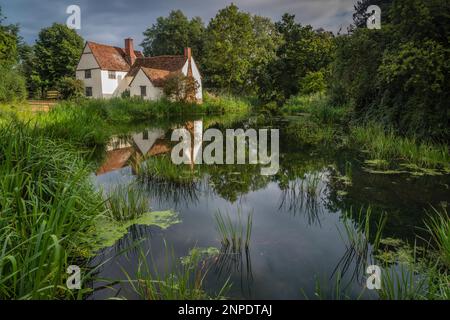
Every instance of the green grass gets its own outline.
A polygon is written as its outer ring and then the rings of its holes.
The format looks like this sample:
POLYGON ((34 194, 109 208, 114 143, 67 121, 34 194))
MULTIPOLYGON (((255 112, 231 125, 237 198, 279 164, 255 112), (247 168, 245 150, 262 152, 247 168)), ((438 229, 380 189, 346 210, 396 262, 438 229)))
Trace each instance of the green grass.
POLYGON ((35 118, 35 122, 45 136, 54 140, 62 140, 70 143, 75 146, 85 148, 92 150, 98 147, 104 147, 109 139, 108 127, 100 116, 98 111, 80 107, 74 106, 74 102, 62 102, 56 106, 50 111, 46 113, 42 113, 35 118))
POLYGON ((12 119, 18 119, 26 121, 32 118, 34 114, 31 107, 28 103, 24 102, 13 102, 9 103, 0 103, 0 122, 8 122, 12 119))
POLYGON ((317 94, 294 96, 289 99, 282 108, 282 111, 287 114, 304 113, 310 115, 312 120, 319 124, 340 124, 346 119, 350 111, 349 107, 345 106, 335 106, 331 104, 327 96, 322 93, 315 93, 317 94))
POLYGON ((139 218, 145 213, 149 211, 149 199, 146 193, 140 188, 134 185, 119 185, 109 192, 106 202, 106 206, 108 210, 108 216, 114 220, 119 222, 128 221, 139 218))
POLYGON ((100 194, 95 192, 89 180, 90 169, 77 151, 68 145, 44 137, 39 130, 34 127, 18 122, 13 122, 7 126, 0 126, 0 299, 40 299, 81 298, 86 293, 86 289, 75 291, 68 290, 65 285, 67 265, 74 264, 83 265, 83 243, 87 231, 91 228, 96 217, 104 213, 103 201, 100 194))
POLYGON ((434 242, 436 249, 439 253, 440 258, 445 266, 450 269, 450 218, 445 207, 440 210, 433 208, 433 212, 429 216, 426 222, 426 227, 434 242))
POLYGON ((144 100, 140 98, 114 98, 106 100, 104 99, 87 99, 74 102, 65 102, 66 105, 70 105, 78 110, 81 108, 95 117, 99 117, 108 123, 129 122, 134 122, 148 120, 154 118, 163 118, 192 115, 209 115, 231 113, 246 113, 250 111, 251 107, 250 102, 240 98, 229 96, 213 96, 206 93, 202 104, 174 102, 164 99, 153 101, 144 100))
POLYGON ((252 228, 253 222, 253 214, 248 212, 246 221, 243 220, 242 215, 242 211, 239 207, 236 216, 236 221, 233 221, 231 215, 227 213, 225 214, 218 210, 215 215, 216 223, 216 228, 219 233, 221 242, 224 247, 230 247, 234 253, 244 248, 249 249, 252 228), (245 230, 245 238, 244 235, 244 228, 245 230))
POLYGON ((354 213, 352 209, 346 211, 343 217, 343 232, 339 229, 342 238, 345 243, 346 251, 343 257, 339 263, 336 269, 340 268, 341 273, 347 272, 353 261, 355 266, 354 274, 358 275, 362 274, 367 266, 367 264, 370 252, 376 252, 379 246, 384 226, 386 222, 386 215, 382 214, 376 222, 376 225, 372 225, 371 221, 373 213, 371 207, 365 208, 361 207, 358 212, 354 213))
POLYGON ((140 252, 138 265, 136 275, 132 278, 124 269, 124 272, 132 288, 139 296, 142 300, 199 300, 224 299, 224 296, 229 288, 228 279, 223 285, 219 292, 213 295, 209 294, 203 289, 205 278, 209 271, 210 267, 202 260, 202 256, 198 250, 191 250, 191 254, 189 260, 176 259, 173 252, 168 249, 166 244, 165 251, 165 257, 163 269, 158 268, 150 253, 140 252), (148 260, 149 255, 152 259, 150 264, 148 260))
POLYGON ((443 169, 448 170, 450 162, 450 156, 448 146, 441 144, 434 144, 427 142, 420 142, 415 138, 403 137, 399 136, 391 129, 385 130, 381 125, 372 123, 364 126, 356 126, 351 128, 350 136, 355 143, 366 151, 372 159, 391 161, 402 161, 416 166, 420 168, 443 169))

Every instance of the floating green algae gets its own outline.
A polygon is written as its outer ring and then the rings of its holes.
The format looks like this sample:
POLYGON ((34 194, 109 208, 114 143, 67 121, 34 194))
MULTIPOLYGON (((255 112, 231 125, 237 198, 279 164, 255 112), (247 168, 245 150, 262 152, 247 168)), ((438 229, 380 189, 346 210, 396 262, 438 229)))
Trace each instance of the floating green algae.
POLYGON ((220 252, 218 248, 214 247, 202 248, 197 248, 197 247, 190 250, 188 255, 181 258, 181 263, 184 265, 190 265, 197 261, 202 260, 219 255, 220 252))
POLYGON ((128 228, 134 225, 156 226, 162 229, 166 229, 173 225, 181 222, 177 213, 169 210, 167 211, 149 212, 145 213, 139 218, 123 222, 119 222, 105 217, 99 218, 95 226, 95 233, 92 234, 90 241, 90 247, 92 252, 98 251, 98 250, 112 246, 128 232, 128 228))

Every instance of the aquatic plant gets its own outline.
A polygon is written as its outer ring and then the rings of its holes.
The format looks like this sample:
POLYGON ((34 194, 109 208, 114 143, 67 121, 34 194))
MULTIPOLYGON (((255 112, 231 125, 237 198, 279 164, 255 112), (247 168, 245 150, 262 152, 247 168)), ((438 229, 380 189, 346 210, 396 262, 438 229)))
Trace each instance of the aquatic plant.
POLYGON ((173 249, 169 250, 165 242, 165 253, 163 270, 158 269, 151 253, 140 251, 138 265, 135 277, 132 278, 124 269, 123 271, 134 291, 144 300, 194 300, 217 299, 223 299, 230 286, 228 280, 223 284, 218 293, 211 295, 206 292, 203 287, 206 276, 209 270, 209 266, 202 260, 201 252, 197 250, 191 250, 189 259, 182 261, 174 257, 173 249), (150 264, 147 257, 151 257, 151 262, 150 264))
POLYGON ((381 288, 379 291, 379 298, 385 300, 416 300, 423 296, 426 286, 426 279, 416 273, 412 265, 407 265, 401 264, 398 266, 384 271, 381 278, 381 288))
POLYGON ((128 185, 120 185, 113 188, 109 193, 105 203, 108 210, 108 216, 117 221, 127 221, 141 217, 145 213, 149 211, 149 198, 145 191, 133 184, 128 185))
POLYGON ((235 222, 232 221, 231 215, 227 213, 223 213, 219 210, 215 213, 216 224, 216 228, 220 235, 221 242, 223 246, 231 246, 233 251, 240 251, 243 247, 243 242, 246 249, 250 244, 250 239, 251 237, 253 213, 248 213, 245 225, 245 240, 244 237, 244 222, 242 219, 242 212, 241 208, 238 208, 235 222))
POLYGON ((318 193, 319 195, 321 190, 320 191, 319 185, 322 180, 322 174, 319 172, 314 172, 312 173, 308 173, 305 179, 301 182, 305 182, 305 187, 304 187, 302 183, 302 189, 305 188, 304 190, 308 196, 309 197, 313 198, 317 197, 318 193))
POLYGON ((361 281, 367 264, 372 256, 369 254, 378 250, 384 226, 387 218, 385 214, 381 214, 375 226, 371 226, 372 212, 370 205, 368 208, 361 207, 355 215, 352 208, 345 212, 343 216, 343 221, 344 233, 338 228, 341 237, 345 243, 346 248, 345 253, 337 264, 333 273, 334 274, 339 271, 344 275, 349 269, 353 262, 356 268, 353 271, 351 279, 356 279, 361 281))
POLYGON ((386 129, 379 124, 371 123, 364 126, 355 126, 351 128, 350 134, 353 141, 364 148, 372 159, 392 161, 397 160, 401 160, 409 164, 415 165, 420 168, 442 169, 449 170, 450 156, 448 147, 443 144, 432 143, 424 141, 419 141, 414 137, 402 137, 396 134, 393 129, 386 129))
POLYGON ((433 208, 432 209, 433 212, 429 214, 429 217, 425 223, 427 229, 433 240, 437 250, 443 263, 446 267, 450 269, 450 218, 445 207, 440 210, 433 208))

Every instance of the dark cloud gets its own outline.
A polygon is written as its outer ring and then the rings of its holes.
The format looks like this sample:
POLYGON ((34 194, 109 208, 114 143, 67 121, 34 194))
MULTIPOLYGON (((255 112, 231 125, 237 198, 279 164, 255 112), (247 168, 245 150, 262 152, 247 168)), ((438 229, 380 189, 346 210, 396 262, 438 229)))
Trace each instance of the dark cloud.
POLYGON ((19 23, 21 27, 21 34, 27 42, 33 43, 40 29, 50 25, 54 22, 65 23, 67 18, 66 9, 71 4, 80 5, 82 12, 82 29, 78 32, 86 39, 120 46, 125 37, 133 37, 138 44, 143 38, 142 34, 144 30, 155 22, 158 16, 166 16, 172 9, 180 9, 189 17, 200 16, 206 23, 216 14, 218 10, 233 2, 242 10, 261 15, 270 17, 274 20, 279 20, 282 14, 286 12, 296 15, 298 21, 304 24, 310 24, 317 28, 322 28, 333 31, 346 26, 351 22, 354 0, 236 0, 232 1, 224 0, 98 0, 42 0, 38 1, 26 0, 10 0, 1 2, 1 6, 10 23, 19 23))

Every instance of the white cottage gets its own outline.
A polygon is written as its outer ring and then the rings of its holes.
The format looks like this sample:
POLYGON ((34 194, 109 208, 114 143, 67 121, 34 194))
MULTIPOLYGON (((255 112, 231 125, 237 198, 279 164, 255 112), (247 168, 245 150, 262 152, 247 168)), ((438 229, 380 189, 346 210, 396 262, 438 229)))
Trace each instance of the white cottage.
POLYGON ((76 78, 84 82, 86 96, 96 98, 107 98, 120 96, 125 90, 129 90, 131 96, 139 96, 148 100, 155 100, 163 97, 163 89, 165 81, 172 75, 180 72, 187 76, 192 76, 198 82, 199 87, 196 93, 196 97, 198 101, 202 101, 202 88, 201 75, 193 58, 190 48, 184 48, 184 55, 171 55, 151 57, 143 57, 142 53, 133 49, 133 39, 125 39, 125 49, 91 42, 87 42, 85 46, 76 71, 76 78))

